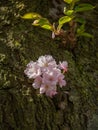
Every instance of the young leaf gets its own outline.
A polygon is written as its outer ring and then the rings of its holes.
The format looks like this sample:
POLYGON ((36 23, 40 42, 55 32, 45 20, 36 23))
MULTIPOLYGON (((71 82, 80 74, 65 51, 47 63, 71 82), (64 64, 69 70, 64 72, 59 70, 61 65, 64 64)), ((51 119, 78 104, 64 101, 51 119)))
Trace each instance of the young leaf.
POLYGON ((72 20, 72 18, 68 16, 64 16, 60 18, 59 21, 59 25, 62 25, 72 20))
POLYGON ((94 9, 94 6, 90 4, 79 4, 79 5, 75 7, 75 12, 81 12, 90 10, 94 9))
POLYGON ((36 20, 35 20, 32 25, 37 26, 39 26, 45 29, 50 30, 52 31, 52 29, 53 31, 52 26, 49 21, 45 18, 41 18, 36 20))
POLYGON ((68 3, 68 4, 72 3, 73 0, 64 0, 64 2, 68 3))
POLYGON ((39 20, 41 19, 36 19, 38 20, 34 20, 34 23, 33 21, 32 25, 37 26, 39 26, 39 20))
POLYGON ((65 6, 64 9, 63 13, 64 13, 65 15, 67 10, 65 6))
POLYGON ((66 14, 64 15, 71 16, 73 14, 74 10, 69 10, 63 13, 66 14))
POLYGON ((84 24, 86 23, 85 19, 81 18, 76 18, 75 21, 79 23, 84 24))
POLYGON ((26 19, 32 19, 41 18, 41 15, 40 15, 36 13, 28 13, 24 14, 21 18, 26 19))
POLYGON ((58 31, 60 31, 61 27, 62 29, 63 24, 70 22, 72 19, 72 18, 68 16, 64 16, 59 19, 59 24, 57 28, 58 31))
POLYGON ((41 26, 42 28, 52 31, 53 30, 51 25, 47 25, 49 24, 41 26))
POLYGON ((77 34, 79 35, 84 33, 85 29, 85 24, 84 24, 80 26, 81 27, 77 29, 77 34))
POLYGON ((82 36, 90 38, 93 38, 94 36, 88 33, 85 32, 80 34, 77 36, 82 36))

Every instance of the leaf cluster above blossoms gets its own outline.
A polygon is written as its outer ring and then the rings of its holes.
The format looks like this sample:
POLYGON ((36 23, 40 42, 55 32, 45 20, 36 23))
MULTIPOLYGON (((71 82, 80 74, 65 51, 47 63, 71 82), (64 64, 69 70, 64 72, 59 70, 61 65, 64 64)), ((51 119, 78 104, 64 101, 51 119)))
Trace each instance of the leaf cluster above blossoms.
POLYGON ((33 21, 32 25, 34 26, 38 26, 44 29, 46 29, 52 31, 52 37, 54 40, 55 36, 59 36, 63 34, 67 31, 67 32, 71 31, 74 27, 74 32, 72 31, 71 34, 72 36, 72 33, 75 33, 74 39, 78 37, 83 36, 91 38, 93 38, 93 35, 90 34, 86 32, 85 28, 86 20, 80 16, 79 18, 79 14, 83 12, 87 13, 87 11, 93 10, 95 7, 92 5, 88 3, 82 3, 82 5, 79 1, 81 0, 64 0, 64 1, 66 5, 63 12, 64 16, 60 17, 58 20, 57 26, 55 23, 50 24, 52 23, 48 20, 49 19, 43 17, 39 14, 35 12, 33 12, 27 13, 22 16, 23 19, 32 19, 33 21), (69 29, 63 29, 63 27, 64 25, 69 26, 69 29), (74 23, 76 24, 73 24, 74 23))

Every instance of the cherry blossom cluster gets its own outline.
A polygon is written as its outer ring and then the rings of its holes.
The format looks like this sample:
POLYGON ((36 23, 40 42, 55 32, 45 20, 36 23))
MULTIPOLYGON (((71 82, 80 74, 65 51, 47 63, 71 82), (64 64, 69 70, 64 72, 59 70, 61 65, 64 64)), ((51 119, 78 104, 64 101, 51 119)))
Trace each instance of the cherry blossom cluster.
POLYGON ((66 73, 67 71, 68 65, 67 61, 59 62, 59 64, 57 64, 54 58, 50 55, 46 55, 44 56, 40 56, 38 60, 36 62, 32 61, 31 62, 27 64, 27 67, 24 72, 27 76, 29 79, 33 79, 33 83, 32 84, 33 88, 38 89, 39 89, 39 93, 41 94, 45 94, 50 97, 52 97, 57 94, 57 86, 61 87, 66 86, 66 82, 64 78, 65 71, 66 73))

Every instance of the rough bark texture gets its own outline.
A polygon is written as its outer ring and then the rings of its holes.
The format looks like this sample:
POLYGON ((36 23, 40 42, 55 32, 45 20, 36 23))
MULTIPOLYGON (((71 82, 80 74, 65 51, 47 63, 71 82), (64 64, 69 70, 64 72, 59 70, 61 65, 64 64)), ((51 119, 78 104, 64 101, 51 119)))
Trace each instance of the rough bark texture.
MULTIPOLYGON (((87 28, 95 37, 94 42, 90 39, 82 38, 78 40, 77 46, 74 51, 69 51, 58 46, 59 42, 58 40, 51 40, 51 33, 45 30, 31 26, 32 20, 27 21, 20 18, 20 14, 21 15, 28 12, 37 12, 46 17, 48 17, 49 9, 52 5, 52 1, 46 0, 0 0, 0 130, 98 130, 98 94, 98 43, 98 31, 97 33, 98 25, 98 8, 96 8, 93 12, 83 14, 88 20, 87 28), (66 76, 67 84, 66 88, 63 89, 61 93, 56 96, 52 99, 43 95, 38 95, 31 85, 31 82, 25 77, 24 72, 27 63, 31 60, 37 60, 38 57, 46 54, 50 54, 58 61, 67 60, 69 64, 69 70, 66 76), (68 91, 70 95, 66 95, 65 91, 68 91)), ((98 6, 97 0, 95 5, 98 6)))

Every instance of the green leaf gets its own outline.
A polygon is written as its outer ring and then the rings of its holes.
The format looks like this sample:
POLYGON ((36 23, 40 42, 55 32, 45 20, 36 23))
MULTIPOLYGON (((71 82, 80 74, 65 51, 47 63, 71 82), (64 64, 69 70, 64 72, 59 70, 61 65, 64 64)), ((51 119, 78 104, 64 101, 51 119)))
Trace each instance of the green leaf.
POLYGON ((79 0, 74 0, 74 2, 77 2, 81 0, 79 0))
POLYGON ((64 16, 59 19, 59 24, 57 28, 57 30, 60 30, 62 28, 63 24, 70 22, 72 19, 72 18, 68 16, 64 16))
POLYGON ((81 24, 85 24, 86 23, 85 19, 81 18, 76 18, 75 21, 81 23, 81 24))
POLYGON ((63 13, 66 15, 71 16, 73 14, 74 10, 69 10, 63 13))
POLYGON ((68 3, 66 4, 71 4, 73 2, 77 2, 81 0, 64 0, 64 2, 68 3))
POLYGON ((52 26, 48 25, 42 25, 44 26, 40 26, 45 29, 53 31, 52 30, 52 26))
POLYGON ((82 33, 78 36, 82 36, 90 38, 94 38, 94 36, 88 33, 84 32, 85 33, 82 33))
POLYGON ((64 16, 60 18, 59 21, 59 25, 62 25, 71 21, 72 19, 72 18, 68 16, 64 16))
POLYGON ((36 13, 28 13, 24 14, 21 18, 26 19, 32 19, 41 18, 41 15, 40 15, 36 13))
POLYGON ((90 4, 79 4, 79 5, 75 7, 75 12, 81 12, 90 10, 94 9, 94 6, 90 4))
POLYGON ((77 30, 77 34, 79 34, 79 35, 83 33, 84 33, 85 29, 85 24, 81 25, 77 30))
POLYGON ((49 19, 44 18, 40 18, 40 19, 35 20, 32 25, 36 26, 40 26, 40 27, 45 29, 50 30, 52 31, 52 29, 53 31, 52 26, 48 20, 49 19))
POLYGON ((80 26, 81 27, 77 29, 77 37, 81 36, 90 37, 88 38, 93 38, 93 35, 89 34, 90 33, 85 32, 85 24, 84 24, 80 26))
POLYGON ((68 3, 68 4, 72 3, 73 0, 64 0, 64 2, 68 3))

